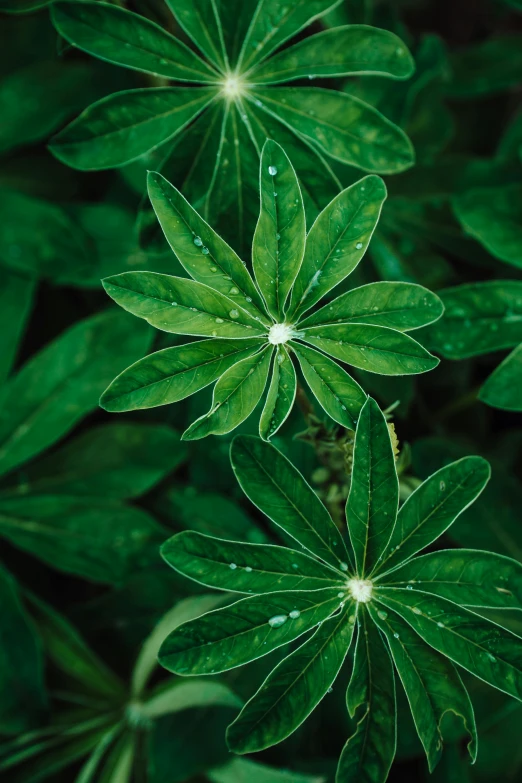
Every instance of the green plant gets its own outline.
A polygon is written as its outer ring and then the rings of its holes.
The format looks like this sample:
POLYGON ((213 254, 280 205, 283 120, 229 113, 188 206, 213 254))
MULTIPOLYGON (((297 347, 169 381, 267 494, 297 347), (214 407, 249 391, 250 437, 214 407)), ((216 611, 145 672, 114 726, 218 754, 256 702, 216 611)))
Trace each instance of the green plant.
POLYGON ((472 704, 453 662, 519 700, 522 696, 521 644, 519 637, 468 608, 521 608, 522 567, 516 561, 477 550, 443 550, 416 557, 418 552, 433 543, 478 496, 489 479, 490 467, 481 457, 467 457, 442 468, 421 484, 398 511, 398 484, 393 449, 385 417, 370 397, 361 411, 356 434, 351 487, 346 508, 348 539, 343 538, 325 509, 297 470, 272 446, 252 438, 236 437, 230 456, 239 483, 251 501, 306 551, 225 541, 190 532, 181 533, 164 544, 161 552, 168 563, 181 573, 210 587, 253 595, 179 626, 162 644, 159 660, 165 668, 182 675, 209 674, 238 667, 293 641, 315 628, 314 634, 278 664, 227 731, 228 746, 238 754, 259 751, 283 740, 300 726, 332 686, 349 651, 357 626, 353 670, 347 694, 348 711, 358 722, 341 755, 336 780, 385 781, 395 755, 396 715, 393 664, 405 690, 431 771, 442 754, 441 722, 447 711, 461 717, 470 737, 469 748, 472 761, 476 755, 476 732, 472 704))
MULTIPOLYGON (((168 178, 182 182, 181 190, 240 252, 249 244, 255 218, 248 194, 257 191, 256 164, 266 137, 272 137, 287 149, 300 176, 309 220, 340 190, 339 181, 323 156, 372 172, 394 173, 413 164, 413 150, 405 134, 373 107, 345 93, 317 88, 279 86, 292 80, 379 74, 394 79, 407 79, 414 67, 406 46, 389 31, 354 25, 326 30, 273 54, 287 41, 339 3, 331 0, 301 0, 284 5, 278 0, 263 0, 259 3, 172 2, 166 4, 180 26, 204 58, 147 18, 105 2, 54 2, 51 15, 58 31, 68 42, 104 60, 151 75, 154 85, 109 95, 91 106, 52 140, 50 149, 61 160, 81 170, 103 169, 128 164, 158 148, 153 167, 164 171, 168 178), (165 87, 171 81, 184 83, 182 87, 165 87)), ((169 28, 173 20, 164 21, 169 28)))
POLYGON ((182 399, 217 380, 211 410, 191 425, 182 436, 186 441, 229 432, 250 415, 261 399, 273 361, 272 379, 258 429, 265 440, 274 435, 288 417, 296 396, 297 380, 291 356, 295 355, 310 388, 328 415, 343 426, 353 430, 366 396, 360 386, 326 354, 359 368, 386 375, 414 374, 433 369, 439 362, 405 332, 434 321, 443 313, 439 297, 419 285, 403 283, 377 283, 350 290, 309 316, 304 315, 354 270, 368 246, 386 194, 381 178, 368 176, 340 193, 320 214, 306 236, 305 216, 299 182, 289 160, 277 142, 266 140, 260 166, 261 208, 252 247, 253 281, 244 263, 174 188, 158 174, 149 174, 149 193, 159 221, 174 252, 193 280, 143 272, 128 272, 104 280, 105 290, 119 305, 164 331, 212 338, 201 342, 168 348, 143 359, 118 376, 101 398, 101 405, 111 412, 151 407, 182 399))

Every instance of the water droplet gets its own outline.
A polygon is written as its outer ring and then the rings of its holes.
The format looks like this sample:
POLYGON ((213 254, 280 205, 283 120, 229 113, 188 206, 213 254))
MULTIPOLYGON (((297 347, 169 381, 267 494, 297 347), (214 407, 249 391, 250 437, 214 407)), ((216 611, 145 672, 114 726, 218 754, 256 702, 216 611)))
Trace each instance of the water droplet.
POLYGON ((343 592, 339 592, 337 595, 338 598, 345 598, 345 593, 343 592))
POLYGON ((252 302, 252 298, 247 296, 246 298, 245 296, 246 301, 250 303, 252 302))
POLYGON ((329 693, 329 694, 333 692, 333 687, 329 687, 331 688, 328 688, 327 693, 329 693))
POLYGON ((177 302, 173 301, 172 303, 171 301, 171 306, 177 306, 177 302))
POLYGON ((238 310, 234 309, 229 312, 229 314, 230 318, 235 319, 239 317, 239 313, 238 310))
POLYGON ((271 165, 268 168, 268 172, 271 176, 275 176, 277 173, 277 169, 275 166, 271 165))
POLYGON ((379 618, 385 621, 388 615, 387 612, 380 610, 379 609, 377 613, 379 618))
POLYGON ((440 481, 439 486, 439 488, 441 492, 445 490, 446 486, 444 481, 440 481))
POLYGON ((397 633, 395 633, 393 634, 394 638, 398 639, 399 638, 399 634, 397 633))
POLYGON ((231 570, 233 570, 237 569, 237 564, 233 563, 232 563, 231 562, 229 566, 231 570))
POLYGON ((407 585, 406 589, 408 590, 412 590, 413 589, 411 585, 407 585))
POLYGON ((268 624, 273 628, 278 628, 285 624, 288 618, 288 615, 275 615, 268 620, 268 624))
POLYGON ((215 321, 216 323, 220 324, 224 323, 224 320, 221 318, 216 318, 215 321))
POLYGON ((292 563, 292 568, 297 569, 298 569, 298 564, 294 563, 292 563))
POLYGON ((300 617, 300 611, 298 610, 293 610, 289 613, 289 617, 292 619, 296 619, 300 617))
POLYGON ((445 627, 444 626, 442 622, 437 622, 437 626, 441 628, 445 627))
POLYGON ((340 562, 339 566, 342 571, 348 571, 348 565, 344 562, 340 562))
POLYGON ((412 607, 412 611, 416 614, 418 615, 422 614, 421 610, 417 607, 412 607))
POLYGON ((201 251, 203 255, 208 255, 209 253, 209 249, 206 247, 202 247, 201 251))
POLYGON ((202 247, 203 246, 203 242, 199 236, 195 236, 193 240, 194 245, 198 247, 202 247))
POLYGON ((245 567, 245 571, 251 573, 253 569, 251 567, 247 566, 245 567))
POLYGON ((230 295, 237 295, 239 292, 238 288, 236 287, 232 287, 229 292, 230 295))
POLYGON ((211 272, 215 272, 217 271, 217 267, 213 266, 211 266, 210 269, 211 272))
POLYGON ((358 250, 362 249, 363 245, 363 243, 361 242, 357 242, 355 246, 358 250))

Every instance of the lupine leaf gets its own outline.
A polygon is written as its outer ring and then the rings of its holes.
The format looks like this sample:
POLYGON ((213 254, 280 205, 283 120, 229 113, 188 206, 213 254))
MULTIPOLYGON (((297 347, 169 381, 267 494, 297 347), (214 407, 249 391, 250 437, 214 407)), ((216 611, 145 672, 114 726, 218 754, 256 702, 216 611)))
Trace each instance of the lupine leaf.
POLYGON ((166 0, 167 5, 174 15, 182 28, 211 62, 221 68, 225 65, 226 57, 224 50, 223 35, 216 3, 212 0, 166 0))
POLYGON ((290 6, 284 6, 277 0, 259 0, 252 21, 243 43, 238 63, 242 71, 265 58, 276 48, 331 8, 338 4, 338 0, 297 0, 290 6))
POLYGON ((0 626, 1 685, 0 706, 0 728, 3 734, 19 734, 37 726, 44 716, 48 705, 43 676, 44 662, 41 643, 34 626, 22 605, 16 583, 13 577, 0 567, 0 592, 2 608, 2 622, 0 626))
POLYGON ((227 743, 233 752, 243 754, 262 750, 284 740, 298 728, 327 693, 335 680, 351 644, 356 619, 352 601, 337 614, 324 621, 312 637, 275 667, 257 692, 243 708, 240 714, 227 730, 227 743))
POLYGON ((152 335, 147 326, 138 322, 132 324, 122 311, 111 310, 96 315, 77 323, 28 361, 4 387, 0 396, 0 473, 6 473, 56 442, 90 411, 96 408, 99 394, 118 368, 122 367, 148 349, 152 335), (114 345, 118 345, 118 354, 114 354, 114 345))
POLYGON ((296 373, 288 351, 284 345, 278 345, 274 357, 271 381, 265 404, 260 418, 259 431, 261 437, 265 440, 269 440, 279 429, 285 421, 290 413, 294 403, 297 385, 296 373))
POLYGON ((100 405, 108 411, 117 412, 154 407, 178 401, 187 397, 212 383, 234 364, 259 350, 264 343, 260 340, 240 340, 216 339, 192 342, 188 344, 164 349, 145 357, 129 367, 113 380, 100 399, 100 405))
POLYGON ((326 155, 369 172, 396 173, 409 168, 414 162, 414 153, 410 141, 400 128, 392 123, 371 106, 348 94, 317 88, 283 88, 278 87, 268 89, 258 88, 252 93, 254 97, 262 102, 264 110, 273 113, 289 126, 297 128, 298 132, 316 144, 326 155))
POLYGON ((192 621, 179 626, 165 641, 160 649, 159 658, 162 665, 169 670, 183 675, 208 674, 231 669, 254 660, 295 639, 329 617, 339 607, 338 586, 312 591, 289 591, 250 596, 222 609, 212 611, 192 621), (299 616, 291 617, 289 612, 299 612, 299 616))
POLYGON ((394 663, 405 690, 418 734, 427 755, 430 772, 434 769, 442 754, 443 737, 440 726, 446 713, 452 712, 461 718, 470 737, 468 747, 472 762, 475 761, 477 750, 477 736, 473 708, 467 692, 457 671, 450 661, 442 655, 437 653, 430 647, 396 614, 391 615, 370 605, 368 609, 371 617, 386 637, 394 663))
POLYGON ((261 208, 253 240, 252 254, 255 277, 265 300, 269 312, 276 321, 282 321, 286 301, 302 262, 305 246, 306 229, 303 201, 298 181, 294 169, 282 148, 275 141, 267 140, 261 153, 260 174, 261 208))
POLYGON ((522 647, 519 637, 498 625, 444 598, 398 588, 379 588, 376 597, 379 603, 396 612, 431 646, 479 678, 502 691, 522 701, 522 647))
POLYGON ((66 495, 39 495, 35 494, 18 497, 1 497, 0 502, 0 534, 21 549, 42 560, 51 567, 98 582, 116 584, 123 582, 139 567, 149 565, 154 558, 154 551, 164 535, 164 531, 146 511, 121 504, 114 500, 66 495))
POLYGON ((266 317, 262 300, 244 264, 232 249, 199 215, 177 189, 159 174, 151 172, 148 177, 148 192, 159 222, 172 249, 184 267, 194 279, 237 301, 241 307, 266 322, 266 317))
POLYGON ((522 609, 522 565, 516 560, 486 551, 466 549, 453 549, 434 552, 414 559, 384 577, 383 582, 386 586, 395 586, 437 595, 465 606, 478 607, 522 609))
POLYGON ((161 553, 166 562, 185 576, 208 586, 235 592, 259 594, 287 590, 313 590, 336 585, 343 586, 345 581, 341 575, 303 553, 287 548, 265 544, 253 544, 222 540, 191 531, 184 531, 171 538, 162 546, 161 553))
POLYGON ((355 430, 358 417, 362 407, 366 400, 366 395, 358 383, 354 380, 337 364, 320 352, 297 343, 292 343, 292 349, 298 359, 305 379, 321 406, 332 419, 348 429, 355 430))
POLYGON ((395 754, 396 744, 396 711, 394 674, 389 654, 377 629, 366 613, 362 611, 361 626, 358 632, 353 672, 347 694, 348 709, 352 717, 357 713, 358 722, 355 733, 349 738, 341 753, 335 783, 344 783, 349 780, 356 780, 362 783, 385 783, 395 754))
POLYGON ((288 317, 292 318, 300 315, 314 304, 352 272, 363 256, 377 223, 386 194, 384 183, 379 177, 370 176, 346 189, 330 202, 320 214, 308 234, 303 261, 292 292, 291 305, 288 317))
POLYGON ((143 712, 145 717, 155 719, 163 715, 181 711, 188 708, 216 706, 225 706, 241 708, 242 702, 227 685, 204 678, 197 680, 181 681, 177 679, 165 686, 157 689, 143 704, 143 712))
POLYGON ((174 137, 212 101, 217 91, 211 88, 174 88, 163 87, 131 90, 110 95, 93 104, 51 140, 50 149, 60 161, 80 170, 102 169, 123 166, 174 137))
POLYGON ((215 80, 218 74, 212 69, 191 50, 158 25, 144 17, 108 3, 85 0, 81 3, 60 0, 52 5, 52 19, 57 30, 68 42, 90 54, 115 64, 185 82, 206 82, 215 80))
POLYGON ((315 555, 344 571, 348 569, 347 561, 348 557, 342 537, 324 506, 305 480, 292 464, 273 446, 253 437, 237 436, 233 442, 231 449, 231 462, 239 484, 249 499, 277 525, 315 555))
POLYGON ((0 495, 55 494, 102 497, 118 499, 136 497, 146 492, 183 461, 186 455, 185 446, 179 442, 179 435, 173 430, 163 425, 112 422, 94 427, 69 441, 58 450, 26 468, 23 483, 4 490, 0 495))
POLYGON ((272 351, 268 348, 264 348, 257 353, 238 362, 228 369, 221 377, 214 388, 212 406, 208 413, 196 420, 183 434, 182 439, 187 440, 197 440, 209 434, 226 434, 235 428, 250 415, 260 400, 266 385, 269 371, 272 351))
POLYGON ((408 331, 422 327, 440 318, 443 312, 443 305, 438 296, 422 286, 406 282, 376 282, 353 289, 335 299, 299 323, 299 328, 304 329, 316 325, 353 322, 372 324, 402 331, 408 331))
POLYGON ((164 331, 182 334, 211 337, 240 338, 252 338, 267 332, 262 325, 251 315, 232 299, 203 284, 190 280, 152 272, 129 272, 107 278, 102 282, 106 291, 122 308, 144 319, 150 324, 164 331))
POLYGON ((411 557, 437 539, 454 521, 467 508, 474 502, 489 480, 491 472, 489 463, 481 457, 471 455, 442 468, 431 476, 414 491, 400 508, 393 534, 384 550, 379 565, 379 571, 390 569, 411 557))
POLYGON ((456 52, 450 62, 455 75, 448 90, 453 97, 464 98, 492 94, 519 84, 522 72, 522 61, 521 50, 522 36, 515 34, 491 38, 456 52))
POLYGON ((364 370, 384 375, 403 375, 423 373, 436 367, 440 361, 433 356, 418 342, 406 334, 389 328, 367 324, 357 324, 340 324, 310 327, 304 333, 302 339, 337 359, 364 370))
POLYGON ((493 407, 511 411, 522 411, 522 398, 520 392, 522 377, 522 345, 513 350, 489 377, 483 385, 478 395, 480 400, 493 407))
POLYGON ((2 385, 9 375, 16 356, 21 338, 31 309, 35 290, 35 282, 31 279, 13 271, 2 270, 2 285, 0 289, 0 332, 2 336, 2 351, 0 355, 0 382, 2 385))
POLYGON ((471 190, 454 199, 453 205, 459 220, 465 232, 478 240, 497 258, 518 268, 522 268, 522 185, 513 184, 500 187, 471 190))
POLYGON ((212 783, 246 783, 246 781, 254 780, 258 783, 324 783, 325 777, 301 773, 264 765, 246 758, 235 757, 229 762, 222 766, 207 771, 206 775, 212 783))
POLYGON ((253 80, 257 83, 274 83, 302 78, 345 76, 356 74, 387 76, 398 79, 406 79, 413 74, 414 66, 413 59, 400 39, 392 33, 384 30, 363 25, 351 25, 324 31, 308 38, 275 55, 252 72, 253 80))
POLYGON ((374 399, 368 398, 361 411, 357 426, 355 442, 351 483, 346 509, 347 524, 351 542, 354 550, 357 572, 360 577, 372 573, 379 563, 380 556, 392 533, 398 508, 399 488, 395 465, 395 458, 386 420, 374 399))
POLYGON ((446 310, 442 318, 423 332, 423 339, 429 346, 449 359, 462 359, 480 355, 496 350, 513 347, 522 341, 522 281, 510 280, 495 280, 484 282, 467 284, 438 291, 446 310))

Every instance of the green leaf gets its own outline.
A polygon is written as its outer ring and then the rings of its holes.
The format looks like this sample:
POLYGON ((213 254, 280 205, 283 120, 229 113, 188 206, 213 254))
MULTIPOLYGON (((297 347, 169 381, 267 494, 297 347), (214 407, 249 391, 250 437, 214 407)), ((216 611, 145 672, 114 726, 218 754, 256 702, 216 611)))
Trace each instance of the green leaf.
POLYGON ((152 272, 127 272, 107 278, 103 282, 106 292, 123 308, 161 330, 174 333, 209 337, 248 338, 266 334, 266 329, 251 315, 233 300, 205 285, 191 280, 152 272))
POLYGON ((44 716, 47 706, 47 699, 44 682, 44 664, 40 640, 31 621, 22 605, 15 579, 0 567, 0 594, 2 609, 2 620, 0 624, 0 729, 3 734, 18 735, 38 725, 44 716))
POLYGON ((405 690, 418 734, 426 752, 430 773, 435 768, 442 754, 443 736, 441 728, 445 715, 451 712, 461 718, 470 738, 468 748, 472 763, 476 760, 477 748, 477 736, 473 709, 469 696, 455 667, 442 655, 436 653, 422 641, 416 633, 397 615, 378 610, 370 605, 368 609, 373 620, 386 637, 394 663, 405 690))
POLYGON ((335 585, 343 586, 345 581, 341 575, 303 553, 287 548, 265 544, 255 544, 226 541, 186 530, 174 536, 163 544, 161 553, 165 561, 183 575, 209 587, 237 592, 258 594, 287 590, 314 590, 335 585))
POLYGON ((518 268, 522 268, 522 185, 512 184, 495 188, 491 187, 467 191, 453 200, 454 209, 464 231, 479 241, 495 257, 518 268))
POLYGON ((144 717, 150 719, 156 719, 163 715, 181 711, 190 708, 201 707, 226 706, 238 708, 242 707, 242 701, 228 686, 221 682, 209 681, 206 677, 199 680, 193 679, 189 681, 171 680, 166 686, 162 685, 142 704, 141 711, 144 717))
POLYGON ((0 474, 6 473, 50 446, 62 437, 87 414, 96 408, 99 395, 114 373, 148 349, 152 335, 146 326, 136 321, 133 325, 125 314, 113 309, 76 323, 26 363, 18 373, 5 386, 0 394, 0 474), (113 348, 116 344, 118 348, 117 356, 113 348))
POLYGON ((445 308, 438 296, 422 286, 406 282, 376 282, 353 289, 343 294, 309 316, 298 325, 301 330, 312 326, 339 323, 367 323, 403 331, 408 331, 419 328, 440 318, 445 308))
POLYGON ((176 603, 159 621, 144 642, 141 648, 133 668, 131 679, 132 695, 138 698, 146 688, 151 677, 158 664, 157 658, 160 647, 167 635, 180 625, 197 617, 202 614, 214 609, 223 602, 223 595, 204 594, 187 598, 176 603))
POLYGON ((28 491, 32 494, 66 494, 80 496, 93 496, 120 499, 136 497, 145 493, 182 462, 186 456, 186 450, 175 431, 163 425, 128 423, 107 423, 93 428, 70 441, 57 451, 24 470, 23 483, 3 491, 0 495, 11 494, 27 495, 28 491))
POLYGON ((307 310, 353 271, 363 256, 377 223, 386 194, 384 183, 379 177, 370 176, 344 190, 330 202, 320 214, 308 233, 303 261, 293 289, 289 317, 297 317, 307 310))
POLYGON ((395 588, 379 588, 373 593, 376 600, 385 607, 396 612, 431 646, 480 679, 520 700, 522 699, 522 647, 519 637, 498 625, 441 597, 395 588))
POLYGON ((264 347, 261 351, 236 363, 222 375, 214 388, 212 405, 208 413, 196 420, 183 434, 182 439, 187 440, 195 440, 205 437, 210 434, 226 434, 243 422, 252 412, 260 400, 265 388, 269 372, 272 350, 264 347))
POLYGON ((522 379, 522 346, 518 346, 513 352, 509 354, 489 377, 481 388, 478 396, 481 401, 493 407, 517 412, 522 410, 522 402, 520 394, 520 386, 522 379))
POLYGON ((278 323, 283 319, 286 301, 302 262, 305 247, 306 227, 303 201, 297 177, 290 161, 282 148, 274 141, 266 140, 261 154, 260 177, 261 205, 259 218, 254 235, 252 249, 253 267, 256 280, 266 302, 268 311, 278 323))
POLYGON ((60 0, 54 3, 51 10, 52 20, 58 32, 71 44, 99 58, 115 64, 175 80, 186 82, 209 82, 218 78, 218 74, 186 46, 158 25, 144 17, 108 3, 85 0, 81 3, 60 0))
POLYGON ((154 407, 178 401, 191 395, 218 379, 230 367, 258 350, 264 343, 260 340, 240 340, 214 339, 194 342, 184 345, 163 349, 140 360, 122 372, 105 391, 100 400, 102 407, 109 411, 116 412, 154 407))
POLYGON ((303 334, 302 339, 337 359, 364 370, 383 375, 406 375, 423 373, 435 368, 439 364, 439 360, 433 356, 418 342, 404 333, 384 327, 367 324, 336 324, 308 328, 303 334))
POLYGON ((47 6, 52 0, 0 0, 0 10, 3 12, 13 14, 22 14, 31 12, 47 6))
POLYGON ((334 362, 323 354, 315 350, 292 342, 292 349, 298 359, 305 379, 317 400, 330 418, 347 428, 354 431, 362 407, 366 400, 366 394, 356 381, 334 362))
POLYGON ((389 574, 383 581, 387 586, 407 587, 414 590, 437 595, 465 606, 507 609, 522 609, 522 565, 515 560, 491 552, 467 549, 453 549, 434 552, 414 559, 389 574))
POLYGON ((117 736, 119 735, 123 728, 122 723, 116 725, 102 736, 85 763, 82 767, 74 783, 91 783, 97 771, 100 767, 100 763, 117 736))
POLYGON ((224 765, 207 771, 205 776, 213 783, 246 783, 246 781, 255 781, 255 783, 324 783, 325 777, 315 776, 267 766, 248 759, 236 757, 224 765))
POLYGON ((347 694, 347 706, 352 717, 357 713, 358 722, 355 733, 349 738, 341 753, 336 779, 337 783, 354 780, 366 783, 385 783, 395 755, 396 745, 396 710, 394 674, 389 654, 377 629, 364 610, 361 617, 361 627, 358 632, 353 671, 347 694))
POLYGON ((33 197, 9 188, 0 188, 0 210, 3 219, 0 228, 0 263, 14 272, 32 277, 49 277, 53 282, 62 284, 75 281, 92 271, 92 261, 87 236, 77 224, 61 206, 42 199, 33 197), (27 231, 28 220, 31 225, 31 232, 27 231), (71 264, 71 258, 75 258, 75 265, 71 264))
POLYGON ((226 65, 226 55, 224 51, 223 34, 215 0, 170 0, 166 0, 167 5, 174 15, 181 27, 201 51, 207 56, 210 61, 220 69, 226 65))
POLYGON ((162 87, 130 90, 110 95, 93 104, 51 140, 50 150, 61 162, 80 170, 97 170, 123 166, 171 139, 199 114, 214 98, 215 90, 211 88, 174 88, 162 87))
POLYGON ((35 282, 29 278, 3 269, 1 275, 0 298, 0 332, 2 336, 2 351, 0 355, 0 384, 3 384, 11 372, 32 306, 35 289, 35 282))
POLYGON ((234 439, 231 448, 231 463, 239 484, 249 499, 277 525, 304 547, 328 563, 344 571, 348 570, 347 562, 349 558, 342 538, 325 507, 297 469, 273 446, 253 437, 239 436, 234 439))
POLYGON ((148 176, 148 188, 149 196, 166 238, 177 257, 187 271, 196 281, 203 283, 221 293, 238 301, 241 307, 263 322, 268 323, 262 299, 244 264, 229 245, 216 233, 190 205, 180 192, 158 173, 150 172, 148 176))
POLYGON ((491 470, 488 462, 479 456, 470 456, 452 463, 442 468, 427 479, 409 496, 398 512, 396 524, 390 539, 382 554, 379 564, 379 571, 388 571, 411 557, 434 541, 448 529, 459 515, 474 502, 489 481, 491 470))
POLYGON ((427 328, 422 337, 428 345, 449 359, 462 359, 480 355, 496 350, 513 347, 522 341, 522 282, 514 280, 495 280, 486 282, 466 284, 438 291, 446 310, 444 316, 435 324, 427 328))
POLYGON ((313 636, 276 666, 227 730, 227 743, 233 752, 242 754, 260 751, 280 742, 292 734, 306 719, 330 689, 340 670, 352 641, 355 623, 355 616, 353 602, 339 612, 322 623, 313 636))
POLYGON ((372 398, 368 398, 361 411, 357 426, 354 449, 351 485, 346 507, 347 526, 355 556, 357 574, 362 577, 373 572, 379 563, 381 554, 389 539, 393 529, 397 512, 399 496, 399 487, 395 465, 395 459, 387 423, 377 404, 372 398))
POLYGON ((355 74, 386 76, 397 79, 408 79, 414 71, 414 60, 399 38, 389 31, 363 25, 350 25, 325 31, 307 38, 275 55, 259 67, 253 69, 252 76, 255 83, 274 83, 304 78, 347 76, 355 74))
POLYGON ((185 675, 209 674, 231 669, 259 658, 297 638, 329 617, 339 606, 338 587, 309 591, 289 591, 250 596, 227 607, 210 612, 193 621, 183 624, 167 637, 160 650, 159 657, 160 663, 170 671, 185 675))
POLYGON ((136 733, 130 729, 126 729, 109 751, 103 765, 103 771, 99 778, 99 783, 130 783, 132 773, 134 766, 134 761, 136 750, 136 733))
POLYGON ((56 569, 77 575, 93 581, 111 584, 121 583, 137 570, 156 560, 155 549, 164 537, 164 530, 143 510, 122 505, 115 501, 94 498, 63 495, 35 495, 14 498, 2 497, 0 501, 0 534, 19 547, 56 569))
POLYGON ((408 138, 400 128, 388 120, 379 112, 369 105, 350 95, 332 90, 309 88, 257 88, 251 95, 261 102, 265 111, 275 114, 279 119, 315 144, 328 156, 366 171, 384 174, 399 173, 414 164, 414 151, 408 138))
POLYGON ((477 96, 490 95, 514 87, 519 84, 522 76, 522 36, 515 34, 491 38, 454 53, 451 59, 451 65, 453 72, 453 78, 448 87, 448 92, 452 97, 461 98, 472 98, 477 96))
POLYGON ((259 429, 260 437, 268 441, 280 428, 286 420, 292 409, 294 403, 297 385, 296 373, 289 352, 284 345, 278 345, 275 354, 272 369, 272 378, 264 407, 260 419, 259 429))
POLYGON ((125 687, 123 683, 88 646, 76 629, 68 621, 65 617, 54 610, 51 606, 32 594, 27 594, 27 599, 47 656, 59 670, 78 685, 85 689, 91 698, 101 699, 108 704, 119 705, 126 694, 125 687))
POLYGON ((284 6, 277 0, 259 0, 250 27, 245 37, 239 58, 238 65, 243 73, 250 66, 266 58, 271 52, 312 22, 338 4, 338 0, 295 0, 291 6, 284 6))

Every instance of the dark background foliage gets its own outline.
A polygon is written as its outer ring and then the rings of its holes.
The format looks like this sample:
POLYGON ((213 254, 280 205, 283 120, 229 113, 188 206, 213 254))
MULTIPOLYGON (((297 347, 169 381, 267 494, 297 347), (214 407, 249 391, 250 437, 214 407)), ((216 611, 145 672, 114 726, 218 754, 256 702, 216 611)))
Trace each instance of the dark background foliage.
MULTIPOLYGON (((125 314, 121 340, 108 339, 106 367, 93 381, 91 358, 79 382, 88 397, 82 410, 60 435, 52 436, 0 480, 1 562, 16 579, 24 602, 32 592, 64 614, 110 667, 126 680, 141 643, 162 615, 179 600, 202 589, 176 576, 158 557, 158 544, 175 530, 194 529, 224 537, 260 540, 274 533, 241 494, 231 470, 228 455, 230 436, 183 445, 177 434, 209 406, 206 391, 177 405, 115 417, 96 408, 98 395, 117 372, 145 353, 154 335, 125 314), (49 496, 45 475, 65 476, 71 459, 60 451, 76 439, 99 433, 85 459, 90 469, 106 448, 107 426, 138 428, 119 432, 122 471, 129 486, 118 495, 133 514, 146 514, 146 543, 137 554, 123 534, 121 568, 109 557, 101 580, 82 567, 43 562, 40 539, 21 543, 12 532, 12 520, 32 519, 27 504, 19 513, 8 502, 35 492, 49 496), (128 467, 151 476, 137 491, 128 467)), ((472 189, 513 186, 513 221, 522 186, 520 99, 522 76, 522 5, 516 0, 393 0, 347 0, 327 17, 328 24, 367 23, 393 30, 407 43, 417 60, 417 74, 405 83, 374 79, 347 80, 343 88, 374 104, 408 132, 417 150, 417 166, 399 175, 385 177, 390 196, 368 255, 349 286, 380 279, 416 281, 434 290, 479 281, 522 280, 522 209, 518 203, 518 261, 506 262, 500 251, 470 236, 462 200, 472 189)), ((118 170, 84 173, 65 167, 46 149, 50 137, 93 101, 119 90, 150 85, 149 77, 101 62, 67 46, 55 33, 46 8, 24 15, 0 14, 0 326, 2 337, 1 380, 12 374, 68 328, 109 307, 99 278, 130 269, 180 272, 172 253, 140 248, 134 219, 142 200, 142 170, 133 164, 118 170)), ((459 361, 446 360, 427 375, 394 379, 357 372, 357 378, 384 408, 400 400, 393 416, 402 451, 403 492, 446 462, 466 454, 481 454, 493 463, 493 480, 477 505, 458 520, 444 544, 483 547, 522 560, 521 413, 496 409, 477 399, 478 390, 508 351, 491 350, 459 361)), ((433 780, 517 780, 522 773, 522 758, 517 730, 522 716, 521 706, 473 681, 469 682, 477 715, 480 742, 478 765, 469 770, 458 736, 452 738, 433 780)), ((348 731, 344 708, 344 673, 332 692, 298 732, 281 745, 261 755, 266 764, 330 776, 348 731)), ((186 769, 179 777, 157 777, 165 783, 200 773, 194 762, 206 742, 210 766, 227 758, 220 741, 229 716, 215 708, 181 713, 156 736, 158 758, 186 769)), ((319 446, 294 437, 306 430, 301 411, 296 408, 275 442, 296 463, 334 510, 344 495, 343 474, 319 446)), ((425 781, 429 774, 404 703, 399 713, 399 752, 389 780, 425 781)), ((242 696, 250 694, 272 664, 272 656, 224 678, 242 696)), ((0 392, 0 433, 11 446, 10 420, 19 416, 17 394, 0 392)), ((179 31, 160 0, 119 3, 179 31)), ((85 495, 105 497, 103 513, 84 524, 113 529, 101 476, 85 495)), ((71 511, 63 510, 61 523, 56 509, 51 511, 56 539, 71 525, 71 511)), ((78 763, 52 775, 55 781, 73 781, 78 763)), ((337 174, 345 185, 360 173, 339 164, 337 174)), ((71 367, 85 347, 83 342, 62 356, 71 367)), ((156 348, 176 344, 178 337, 155 334, 156 348)), ((27 381, 38 388, 49 369, 45 366, 27 381)), ((25 5, 11 0, 0 0, 0 13, 25 5)), ((440 354, 437 334, 426 333, 426 343, 440 354)), ((240 431, 255 433, 255 422, 245 422, 240 431)), ((509 346, 522 342, 522 330, 509 346)), ((61 384, 71 384, 72 369, 61 384)), ((52 666, 46 671, 52 691, 52 666)), ((311 29, 323 30, 324 19, 311 29)))

